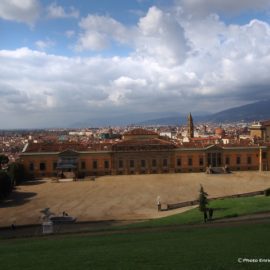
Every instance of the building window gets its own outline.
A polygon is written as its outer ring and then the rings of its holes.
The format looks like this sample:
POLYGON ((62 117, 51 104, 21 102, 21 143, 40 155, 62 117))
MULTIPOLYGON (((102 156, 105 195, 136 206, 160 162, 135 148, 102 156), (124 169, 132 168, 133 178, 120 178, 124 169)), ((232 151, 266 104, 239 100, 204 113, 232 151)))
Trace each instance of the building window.
POLYGON ((46 169, 46 164, 43 162, 41 162, 40 165, 40 171, 45 171, 46 169))
POLYGON ((242 157, 238 156, 236 162, 238 165, 241 164, 241 158, 242 157))
POLYGON ((56 170, 57 168, 57 162, 55 160, 53 163, 53 170, 56 170))
POLYGON ((110 161, 106 160, 104 162, 104 167, 105 169, 109 169, 109 162, 110 161))
POLYGON ((130 160, 129 166, 131 167, 129 168, 134 168, 135 165, 134 160, 130 160))
POLYGON ((141 160, 141 166, 143 169, 146 165, 146 164, 145 160, 141 160))
POLYGON ((118 165, 118 166, 121 170, 123 167, 123 160, 119 160, 118 165))
POLYGON ((30 171, 34 171, 34 163, 32 161, 29 165, 29 169, 30 171))
POLYGON ((250 164, 252 163, 252 160, 251 156, 248 156, 247 159, 247 163, 250 164))
POLYGON ((98 168, 98 164, 97 160, 93 160, 93 164, 91 165, 93 165, 93 169, 97 169, 98 168))
POLYGON ((167 167, 168 165, 168 160, 167 159, 163 159, 163 167, 167 167))
POLYGON ((227 156, 225 160, 225 164, 228 165, 230 165, 230 157, 227 156))
POLYGON ((266 152, 262 152, 262 158, 265 159, 267 158, 267 153, 266 152))
POLYGON ((81 169, 84 170, 86 169, 86 165, 85 161, 81 161, 81 169))
POLYGON ((199 157, 199 165, 202 166, 204 165, 204 161, 203 157, 199 157))
POLYGON ((152 167, 156 167, 157 165, 157 161, 158 160, 154 159, 152 161, 152 167))
POLYGON ((181 165, 181 158, 177 158, 177 166, 180 167, 181 165))
POLYGON ((207 157, 208 165, 208 166, 212 165, 212 162, 211 153, 208 153, 207 157))
POLYGON ((193 161, 191 157, 189 157, 188 160, 188 165, 191 166, 193 165, 193 161))

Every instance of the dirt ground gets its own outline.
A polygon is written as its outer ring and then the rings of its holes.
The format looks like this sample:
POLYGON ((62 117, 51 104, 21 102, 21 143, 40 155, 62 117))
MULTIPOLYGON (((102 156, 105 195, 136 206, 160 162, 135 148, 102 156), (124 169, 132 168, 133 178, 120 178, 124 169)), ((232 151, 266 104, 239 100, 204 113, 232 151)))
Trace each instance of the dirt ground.
POLYGON ((113 220, 132 220, 156 218, 185 211, 190 208, 184 208, 170 211, 158 212, 156 202, 159 195, 162 205, 197 199, 200 185, 201 183, 210 197, 214 197, 261 190, 270 187, 270 172, 236 172, 228 175, 209 175, 202 173, 172 174, 149 175, 107 176, 96 178, 96 181, 85 181, 85 180, 74 182, 69 181, 56 183, 50 179, 46 179, 27 183, 17 187, 8 200, 4 202, 0 203, 0 226, 8 226, 13 223, 20 225, 41 223, 41 210, 47 207, 49 207, 53 213, 61 215, 63 211, 77 218, 78 221, 113 220))

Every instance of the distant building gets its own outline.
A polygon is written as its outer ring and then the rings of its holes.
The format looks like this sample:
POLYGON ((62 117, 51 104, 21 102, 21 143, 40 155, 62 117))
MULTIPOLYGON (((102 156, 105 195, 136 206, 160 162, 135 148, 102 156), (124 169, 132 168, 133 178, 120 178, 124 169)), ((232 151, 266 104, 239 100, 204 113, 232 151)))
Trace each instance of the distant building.
POLYGON ((193 119, 191 113, 190 113, 188 117, 188 138, 193 138, 194 136, 194 128, 193 119))
POLYGON ((261 139, 266 142, 269 142, 270 140, 270 120, 266 121, 265 121, 254 123, 250 128, 250 136, 253 138, 261 139))
POLYGON ((33 177, 56 176, 61 176, 65 175, 68 177, 72 174, 79 176, 130 174, 178 173, 185 172, 205 172, 209 167, 216 168, 227 167, 231 170, 269 170, 270 154, 270 145, 249 144, 249 140, 232 144, 228 142, 225 146, 218 137, 198 138, 193 138, 194 132, 193 120, 191 114, 188 116, 188 133, 191 139, 189 143, 176 143, 168 139, 161 139, 157 133, 150 130, 139 128, 130 130, 123 134, 123 139, 109 143, 96 143, 85 145, 76 143, 29 143, 24 149, 20 156, 21 161, 28 175, 33 177))

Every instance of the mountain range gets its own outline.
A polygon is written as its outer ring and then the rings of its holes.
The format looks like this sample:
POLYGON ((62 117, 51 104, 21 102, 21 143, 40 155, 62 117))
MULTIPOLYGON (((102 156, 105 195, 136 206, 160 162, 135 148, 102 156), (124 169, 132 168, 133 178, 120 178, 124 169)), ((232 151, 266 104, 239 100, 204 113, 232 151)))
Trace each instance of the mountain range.
MULTIPOLYGON (((161 117, 163 113, 152 113, 144 114, 144 113, 133 115, 125 115, 116 117, 112 117, 103 119, 87 119, 81 122, 74 123, 69 127, 74 128, 96 126, 107 126, 120 125, 120 126, 133 124, 136 125, 181 125, 186 124, 187 120, 187 116, 188 112, 185 114, 179 114, 170 112, 166 114, 170 117, 161 117), (150 119, 148 120, 140 121, 139 119, 150 119), (159 118, 155 118, 156 115, 159 118)), ((194 113, 191 111, 195 123, 206 122, 221 123, 242 121, 247 122, 270 119, 270 100, 264 100, 253 103, 241 106, 228 109, 215 113, 211 114, 201 113, 194 113)))
MULTIPOLYGON (((211 122, 215 123, 234 122, 241 121, 248 122, 262 120, 270 119, 270 100, 265 100, 245 105, 224 110, 213 114, 203 115, 194 115, 194 122, 211 122)), ((145 121, 138 123, 141 125, 174 125, 185 124, 187 120, 187 115, 183 116, 183 115, 172 117, 153 119, 145 121)))

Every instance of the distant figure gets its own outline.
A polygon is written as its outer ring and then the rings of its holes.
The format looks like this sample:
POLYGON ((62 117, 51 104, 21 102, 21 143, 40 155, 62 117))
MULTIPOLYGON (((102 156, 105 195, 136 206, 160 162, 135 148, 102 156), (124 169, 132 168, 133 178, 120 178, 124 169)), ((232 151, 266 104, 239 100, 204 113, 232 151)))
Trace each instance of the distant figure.
POLYGON ((209 220, 212 220, 214 209, 213 208, 209 208, 209 220))
POLYGON ((11 225, 11 229, 14 230, 16 229, 15 224, 13 222, 11 225))
POLYGON ((158 207, 158 211, 161 211, 161 203, 159 201, 157 205, 158 207))
POLYGON ((161 207, 160 196, 157 196, 157 201, 158 211, 161 211, 161 207))
POLYGON ((67 214, 64 210, 63 212, 63 216, 68 216, 68 212, 67 214))

